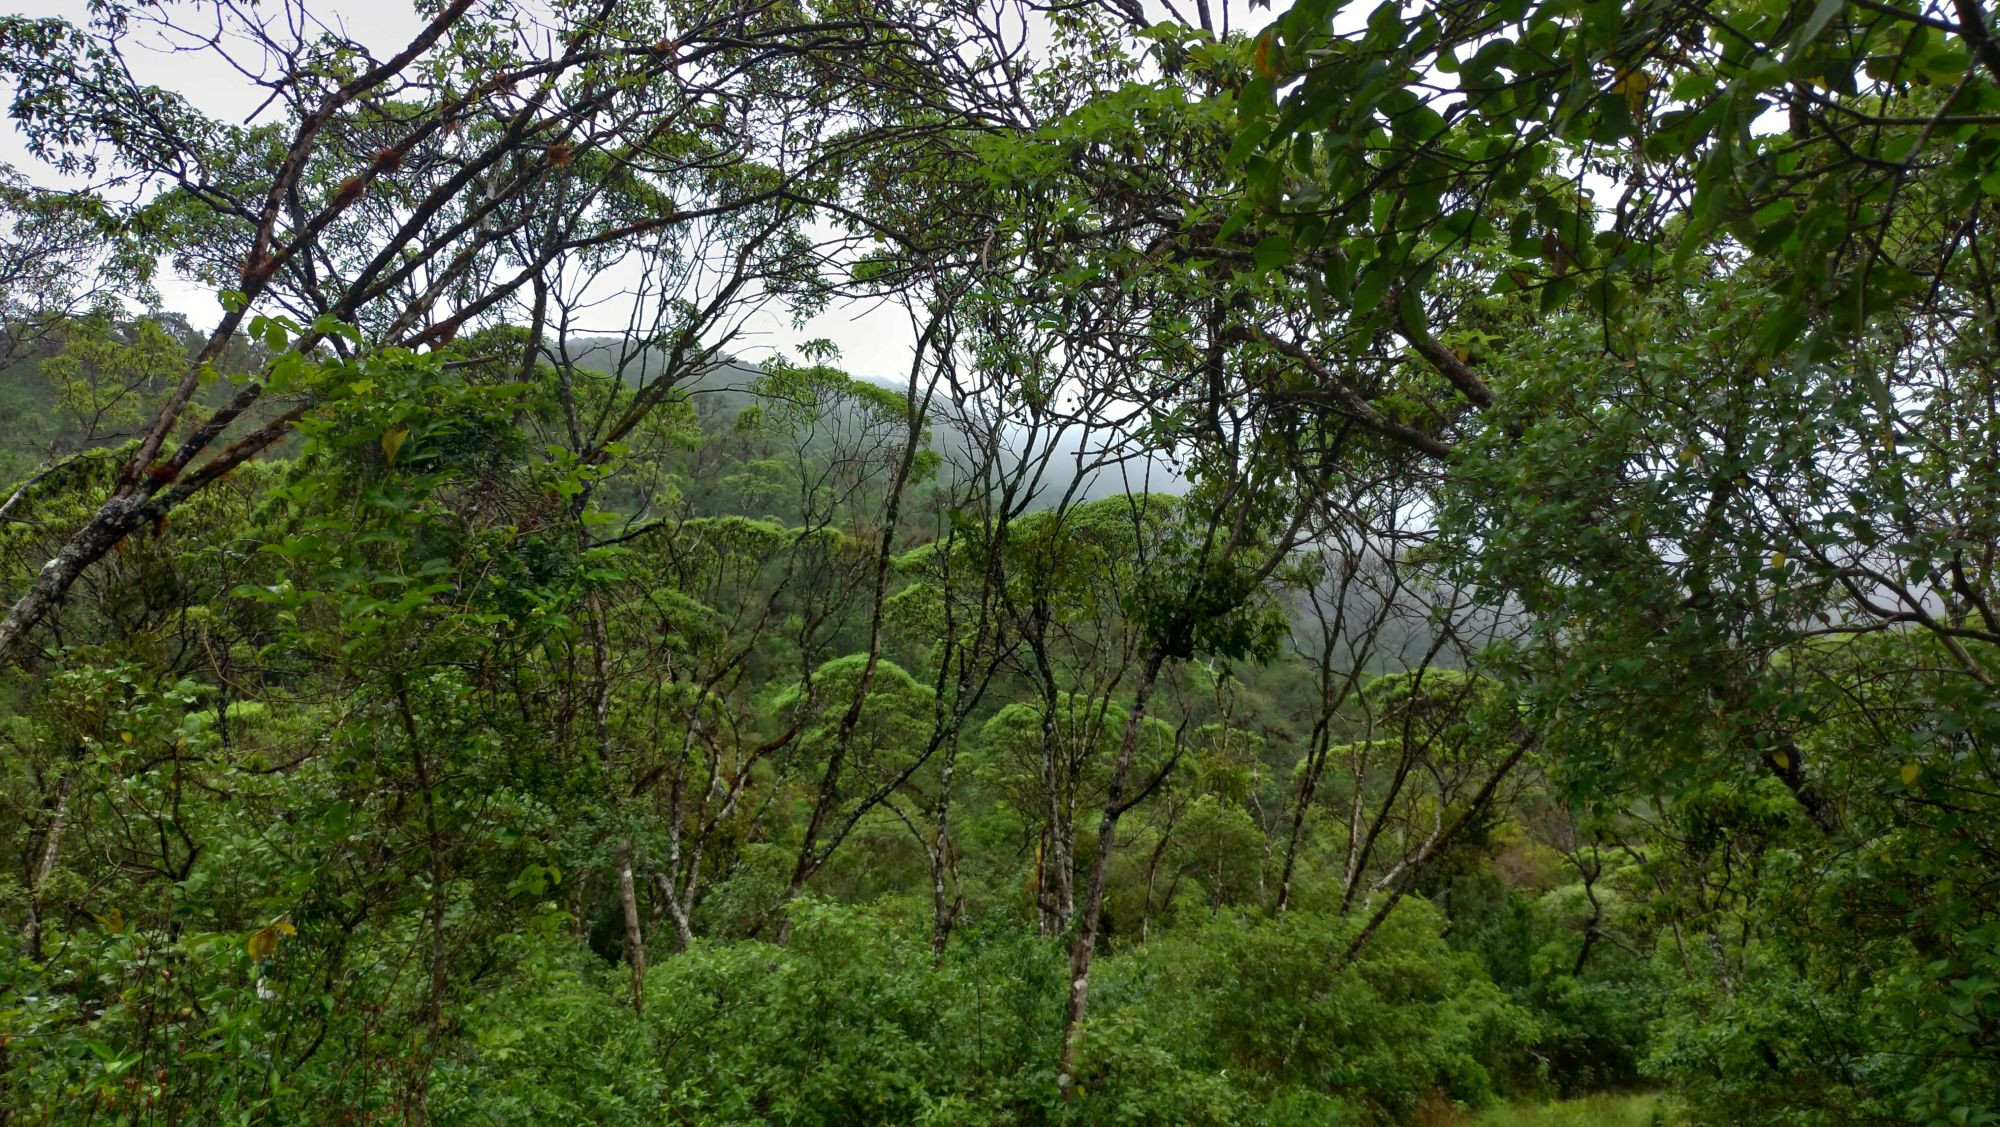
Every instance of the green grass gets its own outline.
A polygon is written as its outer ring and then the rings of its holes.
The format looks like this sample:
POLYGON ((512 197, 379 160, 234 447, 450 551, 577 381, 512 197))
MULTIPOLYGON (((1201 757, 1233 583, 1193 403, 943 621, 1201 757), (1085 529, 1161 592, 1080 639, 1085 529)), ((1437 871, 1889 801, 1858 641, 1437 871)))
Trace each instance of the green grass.
POLYGON ((1659 1096, 1651 1094, 1632 1095, 1595 1095, 1576 1100, 1531 1104, 1514 1104, 1491 1108, 1472 1121, 1473 1127, 1652 1127, 1670 1122, 1665 1105, 1659 1096))

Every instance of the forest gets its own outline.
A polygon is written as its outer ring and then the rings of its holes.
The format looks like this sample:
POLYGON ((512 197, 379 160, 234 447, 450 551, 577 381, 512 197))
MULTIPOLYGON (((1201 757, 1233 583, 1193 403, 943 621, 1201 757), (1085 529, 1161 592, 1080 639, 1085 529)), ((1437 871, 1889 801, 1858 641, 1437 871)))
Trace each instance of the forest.
POLYGON ((2000 1120, 2000 40, 1982 0, 384 0, 88 0, 0 20, 0 665, 0 1124, 1208 1124, 1352 1127, 1976 1127, 2000 1120))

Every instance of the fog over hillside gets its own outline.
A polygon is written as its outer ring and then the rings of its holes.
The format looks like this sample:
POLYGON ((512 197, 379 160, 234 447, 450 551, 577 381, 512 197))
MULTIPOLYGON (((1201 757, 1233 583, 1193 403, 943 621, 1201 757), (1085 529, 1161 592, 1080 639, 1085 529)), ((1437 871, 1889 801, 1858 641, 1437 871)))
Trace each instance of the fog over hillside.
MULTIPOLYGON (((1329 575, 1314 598, 1296 591, 1287 600, 1294 647, 1315 652, 1329 631, 1338 636, 1333 653, 1375 675, 1430 664, 1451 669, 1463 665, 1455 646, 1429 654, 1434 633, 1432 615, 1448 609, 1457 631, 1467 639, 1502 637, 1513 629, 1484 607, 1458 604, 1463 596, 1404 585, 1407 579, 1373 547, 1326 543, 1329 575), (1358 551, 1364 559, 1357 574, 1341 585, 1338 560, 1343 551, 1358 551)), ((1129 454, 1110 441, 1106 431, 1079 425, 1033 436, 1017 425, 1007 425, 1001 441, 1001 475, 1019 472, 1022 457, 1035 457, 1042 462, 1028 512, 1143 492, 1181 494, 1187 480, 1154 454, 1129 454)), ((679 381, 710 433, 732 425, 739 412, 761 401, 750 386, 765 373, 763 367, 728 358, 679 381)), ((566 353, 574 365, 608 374, 617 371, 633 386, 642 385, 667 367, 656 350, 632 348, 620 338, 602 337, 572 341, 566 353)), ((950 389, 940 387, 931 405, 931 442, 947 464, 968 473, 978 460, 977 446, 967 428, 965 404, 950 402, 950 389)), ((908 384, 879 377, 855 377, 902 396, 908 384)))
MULTIPOLYGON (((1128 450, 1101 431, 1080 424, 1032 436, 1018 426, 1006 425, 1000 443, 1003 472, 1012 473, 1024 457, 1037 457, 1043 464, 1031 509, 1051 507, 1067 498, 1072 504, 1137 492, 1181 494, 1188 486, 1185 478, 1163 459, 1143 451, 1128 450)), ((709 425, 725 424, 757 399, 749 386, 765 373, 762 367, 727 358, 677 382, 709 425)), ((582 337, 567 342, 562 353, 575 366, 620 376, 633 387, 644 385, 666 369, 669 361, 654 348, 637 348, 618 337, 582 337)), ((949 403, 950 390, 940 387, 931 406, 932 444, 949 465, 966 466, 973 460, 975 446, 963 425, 961 406, 949 403)), ((906 381, 866 375, 854 377, 902 396, 906 391, 906 381)), ((545 345, 545 353, 555 356, 552 346, 545 345)))

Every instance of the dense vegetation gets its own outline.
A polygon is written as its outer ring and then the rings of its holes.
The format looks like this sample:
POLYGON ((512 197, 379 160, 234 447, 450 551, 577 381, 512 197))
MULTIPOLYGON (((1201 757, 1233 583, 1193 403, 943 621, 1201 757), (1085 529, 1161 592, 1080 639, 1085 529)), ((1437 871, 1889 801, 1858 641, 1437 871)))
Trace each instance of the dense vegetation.
POLYGON ((0 177, 0 596, 0 919, 0 1122, 2000 1124, 2000 370, 2000 49, 1978 0, 1495 0, 1357 8, 1310 0, 1244 28, 1240 9, 897 1, 421 3, 407 43, 364 45, 308 6, 100 1, 85 22, 0 17, 11 120, 40 166, 0 177), (840 307, 908 315, 908 371, 855 376, 824 341, 748 363, 751 318, 840 307), (215 324, 161 311, 168 274, 219 294, 215 324), (184 93, 135 77, 162 47, 205 68, 184 93), (248 119, 197 108, 197 81, 239 82, 248 119))

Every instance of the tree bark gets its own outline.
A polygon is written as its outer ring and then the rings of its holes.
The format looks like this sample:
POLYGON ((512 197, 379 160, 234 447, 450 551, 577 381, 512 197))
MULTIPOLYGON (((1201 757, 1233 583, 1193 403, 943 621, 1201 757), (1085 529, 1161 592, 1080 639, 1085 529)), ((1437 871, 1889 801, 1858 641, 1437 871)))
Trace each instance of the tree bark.
POLYGON ((1034 657, 1042 698, 1041 743, 1043 783, 1048 808, 1046 837, 1047 845, 1037 860, 1042 872, 1038 897, 1043 935, 1059 935, 1067 931, 1074 909, 1073 819, 1068 816, 1067 796, 1071 780, 1063 767, 1056 681, 1043 639, 1036 633, 1028 639, 1034 657))
POLYGON ((618 875, 619 896, 625 925, 625 950, 632 972, 630 1000, 635 1013, 642 1013, 644 1005, 644 979, 646 971, 646 958, 643 932, 637 903, 632 860, 633 843, 628 836, 621 842, 618 875))
POLYGON ((952 783, 955 770, 956 742, 955 735, 948 745, 942 763, 934 840, 930 853, 933 918, 932 950, 934 958, 941 958, 948 942, 956 917, 956 902, 950 895, 952 870, 949 815, 952 783))

